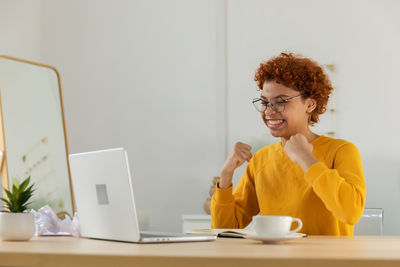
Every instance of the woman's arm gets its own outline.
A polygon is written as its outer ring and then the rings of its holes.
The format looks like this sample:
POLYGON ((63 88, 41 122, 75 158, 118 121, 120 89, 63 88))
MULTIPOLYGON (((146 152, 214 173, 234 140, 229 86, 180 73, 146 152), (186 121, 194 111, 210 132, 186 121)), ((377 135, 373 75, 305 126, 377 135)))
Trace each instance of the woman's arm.
POLYGON ((318 162, 312 165, 305 173, 305 178, 311 185, 314 191, 319 197, 330 211, 342 222, 353 225, 360 219, 364 209, 366 194, 366 188, 362 164, 361 157, 356 146, 351 143, 347 143, 338 148, 334 161, 333 169, 328 168, 324 162, 318 162))
POLYGON ((251 221, 253 216, 259 213, 259 208, 254 185, 253 168, 252 161, 250 161, 243 176, 236 187, 234 192, 232 195, 232 185, 227 188, 219 188, 217 183, 217 188, 215 193, 212 198, 211 205, 211 213, 212 221, 211 228, 245 228, 251 221))
POLYGON ((284 149, 293 162, 299 164, 305 173, 304 177, 311 185, 314 191, 319 197, 330 211, 341 221, 345 223, 354 225, 360 218, 364 209, 366 194, 366 188, 361 158, 357 147, 351 143, 345 143, 338 148, 334 160, 333 169, 331 169, 324 163, 317 160, 312 153, 313 147, 302 134, 293 135, 286 143, 284 149))

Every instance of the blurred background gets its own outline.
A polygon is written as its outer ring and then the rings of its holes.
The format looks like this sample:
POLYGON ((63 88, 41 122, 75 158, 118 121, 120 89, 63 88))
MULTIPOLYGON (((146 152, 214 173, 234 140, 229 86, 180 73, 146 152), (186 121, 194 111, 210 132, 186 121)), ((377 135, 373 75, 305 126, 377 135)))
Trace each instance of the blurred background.
MULTIPOLYGON (((73 153, 122 146, 128 150, 134 183, 135 196, 139 212, 149 219, 149 230, 181 231, 183 214, 204 214, 203 207, 213 177, 218 175, 227 154, 237 140, 248 143, 255 149, 279 141, 271 137, 251 103, 252 98, 259 96, 253 77, 259 64, 283 51, 291 51, 311 58, 325 66, 334 84, 335 90, 328 112, 321 117, 321 124, 315 128, 316 132, 352 141, 362 154, 367 184, 367 208, 384 208, 384 235, 400 235, 400 229, 400 116, 400 86, 398 80, 400 65, 400 1, 392 0, 305 0, 301 1, 239 0, 68 0, 0 0, 0 54, 12 56, 56 66, 61 75, 69 151, 73 153)), ((241 178, 245 165, 235 172, 234 185, 241 178)))

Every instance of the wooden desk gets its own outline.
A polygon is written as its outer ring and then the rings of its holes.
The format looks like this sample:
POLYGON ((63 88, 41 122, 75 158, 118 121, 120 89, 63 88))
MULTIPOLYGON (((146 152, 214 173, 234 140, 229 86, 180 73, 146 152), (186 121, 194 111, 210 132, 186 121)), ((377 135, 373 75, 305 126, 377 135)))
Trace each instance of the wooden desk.
POLYGON ((136 244, 65 237, 37 237, 28 242, 8 242, 0 241, 0 266, 142 266, 228 266, 232 267, 239 266, 324 266, 354 267, 359 266, 400 266, 400 237, 334 237, 313 236, 292 241, 277 245, 267 245, 256 241, 241 239, 219 239, 213 242, 160 244, 136 244))

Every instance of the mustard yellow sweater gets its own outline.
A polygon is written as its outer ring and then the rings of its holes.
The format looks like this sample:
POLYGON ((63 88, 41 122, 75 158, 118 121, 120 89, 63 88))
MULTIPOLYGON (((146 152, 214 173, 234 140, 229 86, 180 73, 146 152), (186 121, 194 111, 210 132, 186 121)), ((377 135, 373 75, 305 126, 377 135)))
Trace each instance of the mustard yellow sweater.
POLYGON ((355 145, 344 140, 331 138, 322 135, 312 141, 313 148, 313 155, 319 160, 304 173, 300 166, 292 162, 283 149, 281 142, 267 146, 254 153, 253 157, 247 166, 244 174, 232 195, 232 187, 225 189, 218 188, 212 198, 211 210, 212 222, 212 228, 243 228, 247 226, 255 215, 280 215, 296 217, 302 219, 303 227, 300 232, 312 235, 353 235, 353 226, 360 218, 363 212, 366 195, 366 188, 361 159, 359 152, 355 145))

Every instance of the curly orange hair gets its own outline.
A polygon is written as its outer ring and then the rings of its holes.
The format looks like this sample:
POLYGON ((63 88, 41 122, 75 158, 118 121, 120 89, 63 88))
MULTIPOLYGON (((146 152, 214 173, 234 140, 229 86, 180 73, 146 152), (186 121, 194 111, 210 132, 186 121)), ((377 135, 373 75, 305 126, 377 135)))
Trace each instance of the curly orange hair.
POLYGON ((310 121, 311 126, 319 121, 319 115, 325 113, 330 93, 332 92, 333 88, 328 76, 317 62, 297 54, 289 53, 281 53, 280 55, 272 58, 265 62, 261 63, 255 74, 254 80, 256 81, 260 90, 262 90, 264 82, 269 81, 274 81, 299 92, 305 95, 305 98, 309 97, 313 99, 317 102, 316 108, 311 112, 310 121))

